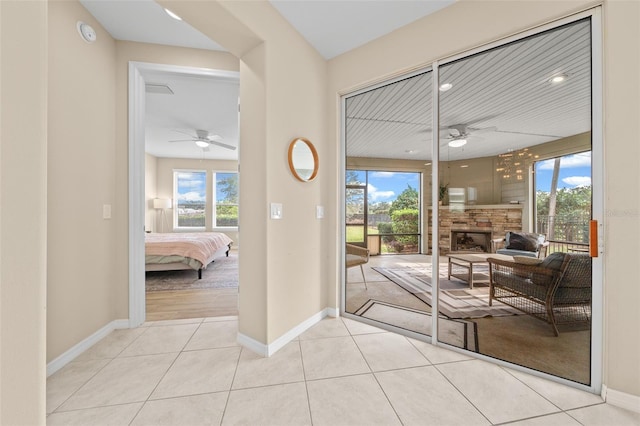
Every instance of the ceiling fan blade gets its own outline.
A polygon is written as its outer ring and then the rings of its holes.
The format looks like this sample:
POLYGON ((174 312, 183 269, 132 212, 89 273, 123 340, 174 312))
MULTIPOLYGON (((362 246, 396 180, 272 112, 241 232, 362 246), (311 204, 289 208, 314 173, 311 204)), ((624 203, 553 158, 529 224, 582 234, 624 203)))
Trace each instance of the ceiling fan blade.
POLYGON ((190 142, 195 140, 197 139, 184 139, 180 140, 173 140, 167 141, 172 143, 175 142, 190 142))
POLYGON ((184 131, 176 129, 172 129, 172 131, 186 135, 191 137, 193 138, 197 137, 192 133, 188 133, 184 131))
POLYGON ((231 145, 230 145, 220 142, 212 140, 210 140, 209 143, 215 145, 222 147, 227 149, 236 150, 236 147, 231 145))
POLYGON ((494 132, 498 130, 496 126, 489 126, 491 127, 481 128, 468 128, 468 131, 471 133, 478 134, 490 132, 494 132))

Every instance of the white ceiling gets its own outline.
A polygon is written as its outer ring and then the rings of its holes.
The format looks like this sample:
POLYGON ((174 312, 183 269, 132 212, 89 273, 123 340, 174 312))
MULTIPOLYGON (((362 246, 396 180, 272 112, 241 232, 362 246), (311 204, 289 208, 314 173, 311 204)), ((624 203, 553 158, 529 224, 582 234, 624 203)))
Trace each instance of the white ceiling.
POLYGON ((456 0, 361 0, 357 1, 317 0, 270 0, 271 3, 292 25, 325 59, 330 59, 355 48, 454 3, 456 0))
POLYGON ((147 84, 168 85, 174 94, 146 93, 146 113, 145 128, 146 152, 158 157, 236 160, 238 151, 212 145, 204 149, 197 146, 188 135, 196 136, 196 130, 206 130, 212 135, 221 136, 220 142, 238 148, 238 115, 239 81, 238 77, 222 77, 184 74, 180 72, 170 73, 163 71, 142 71, 142 75, 147 84), (169 141, 184 140, 178 143, 169 141))

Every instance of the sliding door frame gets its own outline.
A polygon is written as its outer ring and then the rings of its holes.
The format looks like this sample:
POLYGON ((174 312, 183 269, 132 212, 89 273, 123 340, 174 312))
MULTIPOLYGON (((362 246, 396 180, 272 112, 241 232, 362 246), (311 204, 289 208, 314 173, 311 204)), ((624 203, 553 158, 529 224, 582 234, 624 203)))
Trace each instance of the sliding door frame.
MULTIPOLYGON (((378 83, 341 96, 341 115, 340 176, 339 181, 341 229, 340 234, 340 252, 341 284, 340 309, 343 316, 383 328, 424 341, 483 360, 598 394, 602 393, 603 353, 603 299, 604 211, 604 194, 603 79, 602 20, 601 5, 499 40, 458 54, 433 61, 430 65, 408 73, 383 80, 378 83), (586 385, 484 355, 472 352, 438 341, 438 315, 432 315, 432 333, 430 337, 356 316, 345 312, 346 296, 346 272, 344 256, 344 249, 346 241, 345 222, 346 120, 346 99, 426 72, 432 72, 432 127, 433 131, 432 146, 432 184, 438 183, 439 172, 439 98, 438 81, 439 67, 446 64, 511 43, 586 18, 590 18, 591 28, 591 95, 592 179, 592 218, 598 221, 598 257, 593 258, 592 282, 591 357, 590 363, 591 379, 590 385, 586 385)), ((439 277, 437 273, 433 279, 432 312, 438 312, 439 277)), ((439 266, 439 246, 432 242, 432 270, 437 271, 439 266)), ((434 208, 432 218, 432 235, 439 235, 438 210, 434 208)), ((432 206, 438 206, 438 194, 434 191, 432 195, 432 206)))

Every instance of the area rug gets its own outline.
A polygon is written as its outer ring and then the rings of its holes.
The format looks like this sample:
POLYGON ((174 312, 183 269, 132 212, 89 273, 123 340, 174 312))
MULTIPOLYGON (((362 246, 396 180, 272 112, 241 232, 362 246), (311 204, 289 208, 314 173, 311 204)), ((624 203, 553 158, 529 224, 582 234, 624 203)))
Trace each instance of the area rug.
MULTIPOLYGON (((479 318, 490 316, 503 316, 520 314, 521 312, 498 301, 493 300, 493 306, 489 306, 489 286, 474 285, 474 289, 469 289, 468 284, 460 280, 455 279, 451 280, 446 279, 446 266, 440 270, 440 285, 441 289, 439 297, 440 314, 452 319, 479 318)), ((430 265, 396 267, 392 268, 374 267, 373 269, 391 281, 412 294, 430 306, 432 305, 432 294, 430 265)))
POLYGON ((162 271, 152 271, 146 272, 146 292, 176 290, 238 288, 238 264, 237 252, 230 251, 229 256, 218 258, 205 269, 202 271, 202 279, 198 279, 198 273, 194 270, 162 271))
MULTIPOLYGON (((390 325, 429 336, 432 335, 432 321, 430 313, 396 305, 386 302, 370 299, 361 307, 354 314, 382 323, 390 325)), ((478 345, 477 328, 475 323, 469 321, 448 319, 440 316, 438 337, 440 341, 458 347, 478 352, 478 345)))

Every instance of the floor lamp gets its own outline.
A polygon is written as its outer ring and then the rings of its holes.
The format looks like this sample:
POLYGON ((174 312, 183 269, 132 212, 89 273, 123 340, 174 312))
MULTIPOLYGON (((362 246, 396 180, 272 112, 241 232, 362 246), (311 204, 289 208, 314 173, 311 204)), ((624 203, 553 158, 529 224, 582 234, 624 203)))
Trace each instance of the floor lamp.
POLYGON ((155 198, 153 201, 153 206, 156 210, 160 210, 161 212, 161 232, 164 232, 164 224, 166 220, 166 214, 165 210, 172 207, 172 201, 171 199, 167 199, 155 198))

